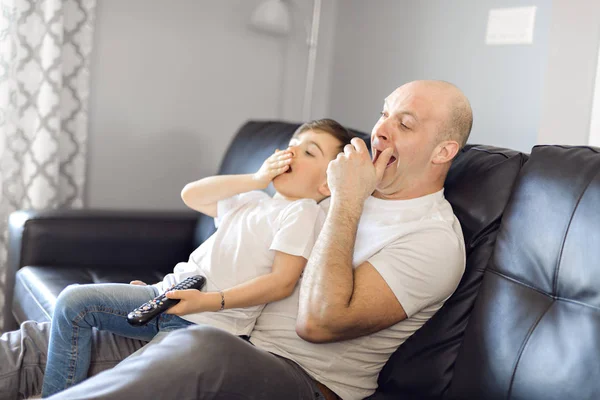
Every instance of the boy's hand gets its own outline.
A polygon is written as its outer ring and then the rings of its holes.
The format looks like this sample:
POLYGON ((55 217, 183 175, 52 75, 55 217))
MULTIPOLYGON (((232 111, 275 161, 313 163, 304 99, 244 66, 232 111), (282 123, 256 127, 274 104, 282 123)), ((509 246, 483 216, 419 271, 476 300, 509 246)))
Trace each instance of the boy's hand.
POLYGON ((267 158, 259 170, 254 174, 253 179, 260 183, 261 188, 266 188, 275 177, 287 171, 292 160, 292 154, 290 150, 277 150, 268 158, 267 158))
POLYGON ((146 286, 148 285, 144 282, 139 280, 134 280, 130 282, 131 285, 135 285, 146 286))
POLYGON ((174 314, 180 316, 188 314, 209 311, 217 311, 215 310, 211 310, 208 299, 208 294, 195 289, 187 289, 183 290, 174 290, 166 292, 166 297, 170 299, 177 299, 181 300, 179 303, 164 312, 168 314, 174 314))

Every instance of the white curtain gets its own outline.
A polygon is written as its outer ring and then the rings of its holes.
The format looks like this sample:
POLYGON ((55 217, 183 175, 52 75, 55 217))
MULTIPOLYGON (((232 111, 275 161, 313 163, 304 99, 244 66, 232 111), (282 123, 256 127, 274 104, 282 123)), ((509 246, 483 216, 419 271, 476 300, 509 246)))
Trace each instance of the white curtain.
POLYGON ((11 212, 20 209, 78 208, 84 207, 84 193, 87 139, 90 56, 92 45, 96 0, 0 0, 0 232, 0 313, 7 312, 4 295, 7 252, 7 218, 11 212))

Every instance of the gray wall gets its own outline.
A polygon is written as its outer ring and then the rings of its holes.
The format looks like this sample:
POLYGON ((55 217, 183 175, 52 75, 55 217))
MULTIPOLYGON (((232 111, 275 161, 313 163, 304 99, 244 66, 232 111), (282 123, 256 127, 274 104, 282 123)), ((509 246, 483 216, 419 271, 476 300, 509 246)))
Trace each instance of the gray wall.
POLYGON ((588 144, 594 86, 598 59, 598 51, 600 40, 600 1, 580 0, 553 0, 553 6, 549 39, 550 45, 543 95, 538 139, 538 143, 551 144, 570 144, 575 145, 588 144))
MULTIPOLYGON (((277 118, 300 121, 307 60, 306 34, 312 9, 312 1, 286 0, 291 7, 294 25, 290 37, 274 38, 247 30, 249 16, 261 0, 170 0, 101 0, 98 7, 91 73, 90 121, 87 196, 89 207, 143 209, 184 209, 178 194, 185 183, 215 173, 219 162, 234 132, 246 119, 277 118)), ((528 151, 536 142, 580 144, 586 140, 600 31, 600 2, 561 0, 504 1, 500 0, 324 0, 312 118, 331 116, 352 127, 369 132, 377 118, 384 98, 397 86, 412 79, 427 78, 450 80, 463 89, 473 104, 475 119, 471 142, 497 145, 528 151), (488 11, 492 8, 537 5, 537 10, 533 45, 485 46, 485 34, 488 11)))
POLYGON ((474 112, 474 124, 470 142, 502 146, 528 151, 536 143, 548 49, 548 36, 552 2, 541 0, 507 1, 499 0, 425 0, 419 1, 401 0, 345 0, 340 3, 335 33, 335 53, 331 83, 330 106, 332 117, 348 123, 355 128, 370 131, 378 116, 384 99, 394 88, 408 81, 425 78, 447 80, 459 86, 470 99, 474 112), (498 8, 537 5, 534 44, 527 45, 485 46, 485 36, 488 13, 491 8, 498 8))
MULTIPOLYGON (((307 37, 313 10, 313 0, 285 0, 291 7, 294 25, 293 34, 285 40, 285 76, 282 88, 283 93, 282 118, 299 122, 302 118, 303 97, 305 88, 308 57, 307 37)), ((334 40, 335 16, 340 3, 343 4, 343 0, 322 0, 321 20, 318 41, 313 92, 311 119, 329 117, 330 84, 335 44, 334 40)))
MULTIPOLYGON (((292 34, 285 38, 276 38, 257 33, 247 28, 251 13, 262 0, 230 0, 208 1, 186 0, 101 0, 98 5, 91 74, 89 145, 87 192, 87 206, 94 208, 158 209, 184 209, 179 194, 185 183, 215 173, 223 154, 235 131, 248 119, 281 118, 300 121, 306 64, 306 34, 304 26, 311 14, 310 4, 302 0, 291 1, 294 24, 292 34)), ((315 116, 327 115, 332 40, 332 25, 335 1, 325 0, 323 22, 330 29, 324 29, 315 94, 315 116)))

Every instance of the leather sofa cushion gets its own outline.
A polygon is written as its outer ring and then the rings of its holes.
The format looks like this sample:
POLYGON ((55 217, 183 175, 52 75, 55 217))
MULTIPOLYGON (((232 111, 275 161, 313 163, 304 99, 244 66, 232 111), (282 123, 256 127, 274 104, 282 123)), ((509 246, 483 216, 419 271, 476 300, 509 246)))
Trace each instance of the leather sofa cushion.
POLYGON ((504 217, 492 260, 485 274, 457 362, 449 396, 453 398, 553 400, 566 399, 591 399, 600 397, 600 365, 598 359, 600 345, 600 149, 585 147, 538 146, 533 149, 530 159, 523 168, 504 217))
POLYGON ((461 223, 466 245, 467 260, 465 273, 457 289, 441 310, 394 353, 379 376, 379 393, 391 395, 395 398, 439 398, 447 389, 452 378, 452 371, 469 317, 469 313, 475 300, 485 267, 491 255, 502 215, 519 172, 527 156, 516 151, 486 146, 469 145, 461 151, 454 162, 445 183, 445 195, 461 223))
POLYGON ((128 283, 132 280, 141 280, 149 284, 158 282, 164 277, 162 273, 150 270, 142 271, 118 269, 96 268, 43 267, 35 266, 27 266, 20 269, 16 274, 13 305, 13 313, 16 320, 20 323, 26 320, 34 320, 39 322, 50 321, 58 295, 67 286, 73 284, 106 283, 128 283))

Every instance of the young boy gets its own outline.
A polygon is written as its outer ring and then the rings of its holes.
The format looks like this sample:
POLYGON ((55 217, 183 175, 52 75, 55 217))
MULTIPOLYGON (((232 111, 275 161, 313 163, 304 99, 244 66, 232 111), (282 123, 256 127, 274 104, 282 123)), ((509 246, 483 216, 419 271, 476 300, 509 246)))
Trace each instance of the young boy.
POLYGON ((327 166, 351 139, 349 132, 334 120, 324 119, 304 124, 294 133, 287 150, 274 152, 255 174, 208 177, 186 185, 182 192, 182 200, 191 208, 215 218, 216 232, 190 255, 188 262, 176 264, 173 273, 167 275, 163 281, 151 286, 139 281, 131 281, 133 285, 113 284, 72 285, 59 294, 53 317, 47 363, 42 391, 43 398, 59 392, 85 379, 90 364, 92 327, 120 335, 149 341, 158 333, 186 327, 192 324, 206 323, 239 335, 249 335, 259 314, 266 303, 283 299, 291 294, 305 266, 318 233, 321 211, 317 203, 329 196, 326 174, 327 166), (129 312, 186 278, 198 274, 206 277, 205 289, 168 292, 167 297, 182 301, 141 328, 132 326, 125 320, 129 312), (262 192, 272 181, 277 192, 273 198, 262 192))

